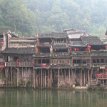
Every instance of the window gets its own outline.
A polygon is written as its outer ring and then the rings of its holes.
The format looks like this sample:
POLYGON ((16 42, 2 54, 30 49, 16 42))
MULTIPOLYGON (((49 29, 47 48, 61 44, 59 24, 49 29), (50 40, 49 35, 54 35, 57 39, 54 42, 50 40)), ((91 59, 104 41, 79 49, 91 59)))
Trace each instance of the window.
POLYGON ((100 61, 101 60, 97 59, 97 63, 100 63, 100 61))
POLYGON ((96 59, 92 59, 94 60, 91 62, 96 63, 96 59))
POLYGON ((104 59, 101 59, 101 63, 104 63, 104 59))

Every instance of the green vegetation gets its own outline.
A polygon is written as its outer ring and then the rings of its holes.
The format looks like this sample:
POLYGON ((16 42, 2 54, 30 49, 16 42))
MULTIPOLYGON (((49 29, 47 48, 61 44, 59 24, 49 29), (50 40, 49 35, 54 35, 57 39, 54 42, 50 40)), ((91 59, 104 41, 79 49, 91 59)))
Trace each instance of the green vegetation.
POLYGON ((107 5, 107 0, 0 0, 0 28, 7 28, 14 31, 19 33, 23 35, 35 34, 37 32, 44 32, 57 31, 61 31, 64 29, 70 28, 74 28, 84 30, 93 34, 99 34, 97 35, 104 34, 105 31, 107 26, 107 8, 106 3, 107 5))

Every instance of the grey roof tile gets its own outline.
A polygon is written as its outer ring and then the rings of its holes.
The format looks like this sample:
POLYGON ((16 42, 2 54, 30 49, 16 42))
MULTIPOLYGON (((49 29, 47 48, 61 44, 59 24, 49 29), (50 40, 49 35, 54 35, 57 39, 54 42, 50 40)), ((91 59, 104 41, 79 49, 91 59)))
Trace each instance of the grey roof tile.
POLYGON ((8 48, 6 49, 1 53, 6 54, 34 54, 35 52, 34 48, 8 48))
POLYGON ((103 43, 98 37, 92 36, 86 36, 88 37, 82 36, 84 37, 81 37, 82 42, 86 45, 88 44, 93 45, 103 45, 103 43))

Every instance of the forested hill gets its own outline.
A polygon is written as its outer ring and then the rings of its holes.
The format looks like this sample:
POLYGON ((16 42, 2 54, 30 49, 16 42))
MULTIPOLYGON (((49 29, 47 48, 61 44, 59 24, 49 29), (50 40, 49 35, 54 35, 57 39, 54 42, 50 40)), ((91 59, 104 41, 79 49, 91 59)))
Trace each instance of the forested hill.
POLYGON ((107 5, 107 0, 0 0, 0 28, 6 28, 14 31, 24 35, 34 34, 37 32, 43 32, 58 31, 62 31, 63 29, 72 28, 81 29, 85 31, 89 32, 93 34, 99 34, 97 35, 104 34, 104 33, 107 27, 107 8, 106 3, 107 5))

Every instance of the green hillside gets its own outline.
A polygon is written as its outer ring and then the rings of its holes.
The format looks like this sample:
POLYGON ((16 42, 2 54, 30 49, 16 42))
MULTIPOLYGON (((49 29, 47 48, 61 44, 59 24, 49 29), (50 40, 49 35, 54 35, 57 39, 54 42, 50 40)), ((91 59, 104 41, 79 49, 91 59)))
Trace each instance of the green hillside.
POLYGON ((70 28, 74 28, 86 31, 97 35, 104 34, 105 31, 107 26, 107 8, 106 3, 107 5, 107 0, 0 0, 0 28, 7 28, 19 33, 23 35, 28 35, 32 34, 33 35, 37 32, 44 32, 57 31, 61 31, 64 29, 70 28))

